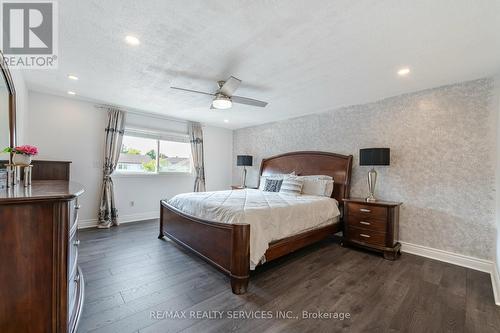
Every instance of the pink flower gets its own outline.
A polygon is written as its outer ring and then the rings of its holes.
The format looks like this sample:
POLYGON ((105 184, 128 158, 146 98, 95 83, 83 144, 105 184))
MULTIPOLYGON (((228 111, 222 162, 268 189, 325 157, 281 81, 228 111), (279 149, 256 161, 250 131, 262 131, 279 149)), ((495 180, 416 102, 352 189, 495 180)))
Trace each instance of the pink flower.
POLYGON ((22 145, 24 146, 19 146, 14 148, 15 153, 17 153, 27 155, 37 155, 38 153, 38 148, 34 146, 30 145, 22 145))

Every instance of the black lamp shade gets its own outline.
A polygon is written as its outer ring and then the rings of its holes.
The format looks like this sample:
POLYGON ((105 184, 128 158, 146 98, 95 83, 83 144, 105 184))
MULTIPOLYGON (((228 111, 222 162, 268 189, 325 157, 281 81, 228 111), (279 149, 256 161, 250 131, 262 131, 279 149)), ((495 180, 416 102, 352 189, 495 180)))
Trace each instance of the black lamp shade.
POLYGON ((237 166, 252 166, 253 162, 253 157, 249 155, 238 155, 237 158, 237 166))
POLYGON ((360 149, 360 166, 374 166, 381 165, 386 166, 390 165, 390 148, 368 148, 364 149, 360 149))

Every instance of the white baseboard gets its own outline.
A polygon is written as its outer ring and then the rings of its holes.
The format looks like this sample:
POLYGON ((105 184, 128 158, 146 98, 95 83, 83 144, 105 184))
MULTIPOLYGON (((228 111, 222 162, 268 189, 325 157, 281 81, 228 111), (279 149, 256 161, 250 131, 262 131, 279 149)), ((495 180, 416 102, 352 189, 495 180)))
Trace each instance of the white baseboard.
POLYGON ((401 249, 404 252, 437 260, 480 271, 490 274, 495 302, 496 304, 500 306, 500 276, 495 262, 463 255, 424 246, 420 245, 403 242, 399 242, 403 245, 401 249))
MULTIPOLYGON (((152 212, 133 214, 125 215, 117 217, 120 224, 134 222, 159 218, 159 211, 152 212)), ((78 228, 80 229, 91 228, 96 227, 98 223, 98 219, 88 219, 84 220, 78 220, 78 228)))
POLYGON ((410 243, 400 242, 402 246, 401 250, 404 252, 413 254, 457 265, 488 273, 492 273, 493 262, 488 260, 480 259, 446 251, 410 243))
POLYGON ((500 306, 500 276, 497 265, 493 263, 492 273, 491 271, 491 276, 493 291, 496 305, 500 306))

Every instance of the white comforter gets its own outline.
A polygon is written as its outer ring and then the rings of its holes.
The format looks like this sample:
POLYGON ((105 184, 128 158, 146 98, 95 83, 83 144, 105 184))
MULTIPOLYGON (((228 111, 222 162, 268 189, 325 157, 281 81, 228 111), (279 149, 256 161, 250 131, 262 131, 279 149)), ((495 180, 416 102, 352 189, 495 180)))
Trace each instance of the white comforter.
POLYGON ((274 192, 266 192, 254 189, 247 189, 243 190, 188 193, 178 195, 169 200, 168 203, 187 214, 197 217, 223 223, 245 223, 250 224, 250 268, 253 269, 261 262, 270 242, 294 235, 305 231, 324 226, 335 222, 340 214, 337 201, 331 198, 306 195, 290 195, 274 192))

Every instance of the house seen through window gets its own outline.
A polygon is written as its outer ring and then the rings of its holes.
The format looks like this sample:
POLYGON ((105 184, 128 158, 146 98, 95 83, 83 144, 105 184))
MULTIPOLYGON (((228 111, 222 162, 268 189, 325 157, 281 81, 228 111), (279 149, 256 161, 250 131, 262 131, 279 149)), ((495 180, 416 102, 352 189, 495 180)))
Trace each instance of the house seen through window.
POLYGON ((156 173, 191 173, 191 149, 186 137, 183 143, 182 139, 176 140, 170 140, 132 135, 124 134, 120 155, 117 167, 117 172, 122 173, 155 174, 156 173))

